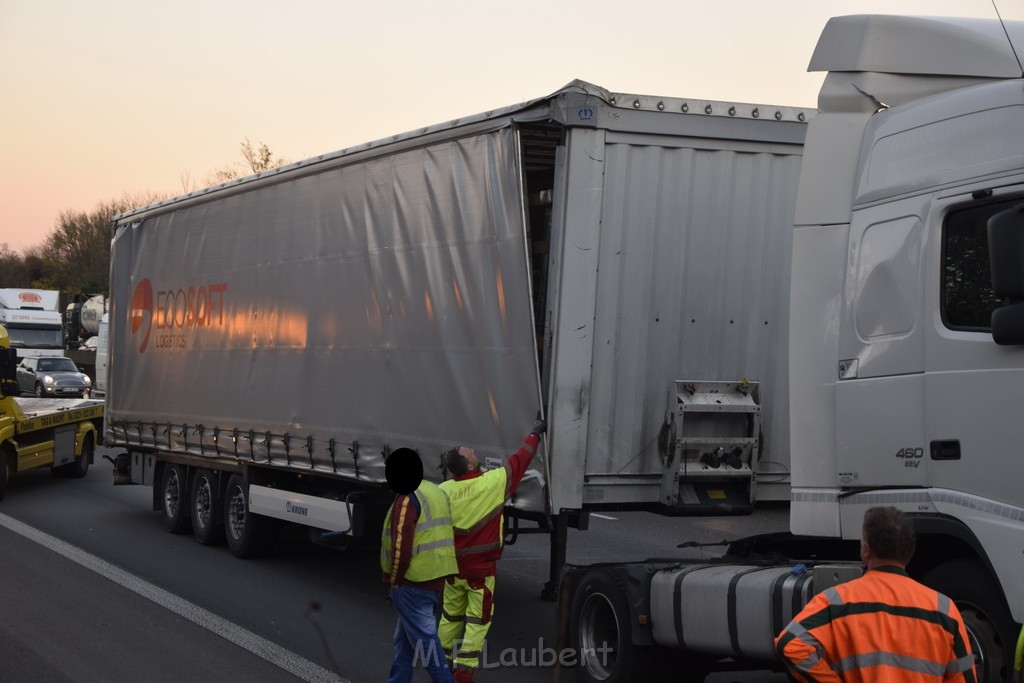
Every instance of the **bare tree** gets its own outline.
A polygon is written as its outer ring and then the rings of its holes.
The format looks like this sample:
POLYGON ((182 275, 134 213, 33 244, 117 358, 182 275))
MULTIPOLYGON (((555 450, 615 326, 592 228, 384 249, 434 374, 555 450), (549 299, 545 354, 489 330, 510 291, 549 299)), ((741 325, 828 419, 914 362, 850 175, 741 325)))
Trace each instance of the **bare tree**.
POLYGON ((2 243, 0 247, 0 288, 46 288, 49 280, 50 269, 46 266, 45 261, 41 254, 41 249, 38 245, 25 249, 21 255, 6 243, 2 243))
POLYGON ((260 142, 254 146, 249 139, 245 136, 240 151, 245 163, 238 162, 216 170, 206 176, 204 180, 207 185, 214 185, 231 181, 252 174, 263 172, 289 163, 288 159, 281 157, 275 158, 269 147, 266 143, 260 142))
POLYGON ((10 247, 8 243, 2 243, 0 247, 0 288, 23 288, 31 286, 31 282, 24 257, 10 247))
POLYGON ((40 249, 40 253, 49 271, 45 281, 48 287, 70 293, 88 292, 93 293, 108 293, 110 243, 112 236, 112 220, 115 215, 161 199, 160 195, 149 193, 135 196, 125 195, 118 199, 100 203, 90 212, 63 211, 59 214, 56 226, 47 237, 40 249))
POLYGON ((179 172, 179 181, 181 185, 181 189, 182 193, 186 194, 200 189, 197 182, 192 177, 190 173, 186 171, 179 172))

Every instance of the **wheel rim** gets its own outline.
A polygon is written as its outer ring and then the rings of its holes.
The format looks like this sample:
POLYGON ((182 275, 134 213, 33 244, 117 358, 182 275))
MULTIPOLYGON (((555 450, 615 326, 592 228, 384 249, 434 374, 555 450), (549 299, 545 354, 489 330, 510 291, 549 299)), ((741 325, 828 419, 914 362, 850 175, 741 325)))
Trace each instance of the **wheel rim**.
POLYGON ((177 471, 172 469, 169 473, 164 488, 164 507, 166 515, 172 519, 178 516, 180 504, 180 483, 177 471))
POLYGON ((597 680, 606 680, 611 677, 619 650, 619 628, 614 608, 603 594, 595 593, 587 598, 581 611, 580 628, 580 653, 581 663, 591 676, 597 680))
POLYGON ((212 509, 212 492, 210 482, 208 478, 202 477, 195 493, 195 507, 194 512, 196 521, 201 528, 207 528, 211 525, 212 509))
POLYGON ((987 657, 988 649, 984 643, 994 644, 998 639, 997 631, 981 610, 967 603, 957 603, 963 619, 969 642, 975 661, 977 680, 983 682, 988 680, 989 667, 994 666, 994 662, 987 657))
POLYGON ((241 539, 244 527, 246 513, 244 496, 241 488, 237 486, 231 490, 228 503, 227 520, 227 527, 230 534, 233 539, 241 539))

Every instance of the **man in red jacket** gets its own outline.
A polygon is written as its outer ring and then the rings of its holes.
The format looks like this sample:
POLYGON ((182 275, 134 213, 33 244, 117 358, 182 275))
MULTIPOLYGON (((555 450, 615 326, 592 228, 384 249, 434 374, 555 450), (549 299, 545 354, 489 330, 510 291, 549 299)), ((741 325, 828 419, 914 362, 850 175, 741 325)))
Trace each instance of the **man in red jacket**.
POLYGON ((907 516, 894 507, 873 507, 866 512, 862 528, 861 557, 868 569, 862 577, 824 590, 813 598, 776 639, 776 647, 792 679, 799 681, 872 683, 878 681, 917 683, 934 682, 976 683, 976 673, 964 623, 957 608, 949 598, 912 580, 904 570, 915 550, 915 535, 907 516))
POLYGON ((445 463, 454 478, 439 484, 450 500, 459 574, 446 580, 439 633, 444 651, 450 662, 457 683, 469 683, 478 665, 492 617, 496 564, 501 555, 504 535, 503 510, 505 504, 519 485, 536 452, 541 436, 546 430, 546 421, 538 420, 515 454, 510 457, 504 467, 481 473, 478 459, 473 449, 463 446, 445 453, 445 463))

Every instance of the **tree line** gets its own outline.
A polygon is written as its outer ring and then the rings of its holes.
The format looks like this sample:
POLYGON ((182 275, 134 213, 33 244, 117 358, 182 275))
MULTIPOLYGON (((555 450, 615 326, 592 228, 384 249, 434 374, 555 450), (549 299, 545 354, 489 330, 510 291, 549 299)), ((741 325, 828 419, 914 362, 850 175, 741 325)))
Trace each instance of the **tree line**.
MULTIPOLYGON (((116 199, 101 201, 89 211, 64 210, 59 213, 54 226, 41 243, 30 247, 19 253, 7 243, 0 243, 0 288, 28 288, 58 290, 69 299, 79 293, 108 294, 109 267, 113 216, 165 199, 167 194, 148 192, 135 195, 125 194, 116 199)), ((200 185, 186 175, 181 176, 182 192, 189 192, 208 186, 230 181, 252 173, 258 173, 289 163, 286 159, 274 156, 268 146, 260 141, 254 146, 246 136, 240 146, 243 160, 215 170, 205 176, 200 185)))

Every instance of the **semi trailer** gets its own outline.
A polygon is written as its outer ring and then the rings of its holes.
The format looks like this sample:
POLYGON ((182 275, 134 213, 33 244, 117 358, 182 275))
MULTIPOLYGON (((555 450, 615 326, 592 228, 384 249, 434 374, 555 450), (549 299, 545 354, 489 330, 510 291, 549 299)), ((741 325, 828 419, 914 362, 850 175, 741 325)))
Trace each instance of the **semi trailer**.
POLYGON ((809 109, 615 93, 577 80, 549 96, 339 151, 130 211, 115 218, 108 317, 107 440, 120 450, 115 480, 153 486, 153 504, 171 531, 191 532, 203 543, 226 541, 237 555, 263 551, 281 520, 306 525, 315 540, 375 537, 387 494, 383 462, 399 446, 418 450, 436 480, 441 453, 457 444, 470 444, 488 466, 500 465, 541 411, 549 420, 548 438, 509 506, 513 533, 551 533, 553 597, 569 527, 585 527, 589 510, 624 506, 673 514, 748 513, 757 500, 787 500, 790 486, 787 349, 788 281, 792 219, 809 109), (747 393, 725 419, 709 419, 709 411, 737 384, 747 393), (681 419, 676 407, 680 391, 696 408, 681 419), (671 438, 689 438, 687 449, 668 453, 671 438))

